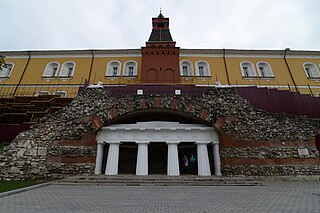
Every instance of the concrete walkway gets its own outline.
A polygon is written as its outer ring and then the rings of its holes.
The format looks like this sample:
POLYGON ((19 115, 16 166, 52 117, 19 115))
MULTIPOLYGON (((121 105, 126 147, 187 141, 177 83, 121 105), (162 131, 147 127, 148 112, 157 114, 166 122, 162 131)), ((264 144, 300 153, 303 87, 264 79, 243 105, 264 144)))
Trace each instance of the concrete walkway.
POLYGON ((148 212, 235 212, 250 212, 254 213, 259 212, 294 212, 305 213, 309 212, 320 213, 320 182, 264 182, 262 186, 157 186, 95 186, 73 185, 50 185, 24 192, 0 198, 0 212, 28 212, 32 213, 39 212, 43 213, 50 212, 61 212, 65 213, 72 212, 148 212))

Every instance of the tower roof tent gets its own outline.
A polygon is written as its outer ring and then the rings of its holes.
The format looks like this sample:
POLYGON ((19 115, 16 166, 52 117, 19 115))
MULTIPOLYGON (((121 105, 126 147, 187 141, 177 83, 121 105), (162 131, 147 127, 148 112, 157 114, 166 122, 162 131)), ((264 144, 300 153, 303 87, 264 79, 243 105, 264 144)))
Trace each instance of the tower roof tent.
POLYGON ((161 10, 157 18, 165 18, 161 12, 161 10))
POLYGON ((173 41, 169 28, 169 18, 165 18, 162 13, 161 10, 157 18, 152 18, 152 31, 150 36, 148 42, 171 42, 173 41))

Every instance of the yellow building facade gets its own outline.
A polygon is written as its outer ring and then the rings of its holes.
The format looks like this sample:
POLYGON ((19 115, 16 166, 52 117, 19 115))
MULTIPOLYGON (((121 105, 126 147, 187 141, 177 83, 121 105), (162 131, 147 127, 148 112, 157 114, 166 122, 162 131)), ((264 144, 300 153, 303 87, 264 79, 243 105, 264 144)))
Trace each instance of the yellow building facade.
MULTIPOLYGON (((0 76, 0 97, 31 96, 49 94, 55 94, 67 97, 75 97, 80 87, 86 84, 96 84, 101 81, 104 86, 113 85, 141 84, 141 54, 140 49, 123 49, 119 50, 77 50, 55 51, 12 51, 0 52, 5 58, 8 67, 2 69, 0 76)), ((320 92, 320 51, 293 51, 288 49, 284 50, 242 50, 220 49, 181 49, 179 58, 180 68, 180 85, 200 85, 213 86, 220 84, 234 86, 254 86, 283 89, 318 96, 320 92)))

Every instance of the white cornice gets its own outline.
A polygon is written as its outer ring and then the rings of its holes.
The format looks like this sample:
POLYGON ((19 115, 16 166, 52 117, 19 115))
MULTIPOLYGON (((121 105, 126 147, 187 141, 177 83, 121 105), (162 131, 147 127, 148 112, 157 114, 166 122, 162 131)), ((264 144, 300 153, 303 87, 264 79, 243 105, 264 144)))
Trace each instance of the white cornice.
POLYGON ((320 59, 320 55, 288 55, 286 56, 287 60, 289 58, 296 58, 311 59, 320 59))
POLYGON ((85 54, 81 55, 73 54, 75 55, 71 54, 55 55, 48 55, 42 54, 44 55, 31 55, 31 58, 90 58, 93 56, 90 54, 85 54))
POLYGON ((109 141, 132 142, 138 141, 159 142, 194 142, 202 141, 208 143, 210 142, 218 143, 218 137, 213 128, 204 125, 198 124, 180 124, 177 122, 164 122, 156 121, 154 122, 139 122, 135 124, 119 124, 103 127, 97 136, 98 143, 108 142, 109 141))
POLYGON ((112 58, 123 57, 140 57, 143 55, 139 54, 95 54, 95 58, 109 58, 114 57, 112 58))
POLYGON ((219 58, 223 57, 223 54, 192 54, 184 53, 179 53, 181 54, 178 56, 182 57, 202 57, 215 58, 219 58))
POLYGON ((282 58, 285 56, 281 55, 266 55, 260 54, 262 55, 254 54, 250 55, 248 54, 226 54, 226 56, 224 57, 229 58, 282 58))
MULTIPOLYGON (((180 49, 180 57, 209 57, 213 58, 226 56, 226 58, 283 58, 286 52, 286 58, 299 58, 320 59, 320 51, 313 51, 291 50, 290 49, 284 50, 258 50, 224 49, 180 49)), ((30 53, 32 58, 91 58, 93 53, 97 58, 108 57, 141 57, 141 49, 111 49, 109 50, 55 50, 13 51, 0 51, 0 55, 4 55, 7 59, 20 58, 28 58, 30 53)))

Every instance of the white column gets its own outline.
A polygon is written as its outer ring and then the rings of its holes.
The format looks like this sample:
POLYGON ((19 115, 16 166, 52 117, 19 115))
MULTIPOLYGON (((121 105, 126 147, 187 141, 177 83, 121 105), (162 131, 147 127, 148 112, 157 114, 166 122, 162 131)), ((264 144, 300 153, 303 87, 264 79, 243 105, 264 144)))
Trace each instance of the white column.
POLYGON ((197 146, 198 165, 198 175, 201 176, 210 176, 211 174, 209 160, 208 154, 207 145, 209 142, 196 142, 197 146))
POLYGON ((221 165, 220 157, 219 148, 219 143, 214 143, 213 146, 213 155, 214 159, 215 175, 218 176, 222 176, 220 167, 221 165))
POLYGON ((108 142, 109 144, 109 149, 108 154, 106 167, 105 174, 108 175, 117 175, 118 173, 119 154, 119 148, 120 142, 118 141, 114 142, 108 142))
POLYGON ((138 145, 137 161, 136 168, 136 175, 148 175, 148 146, 149 142, 147 141, 138 141, 136 142, 138 145))
POLYGON ((167 175, 170 176, 178 176, 180 175, 179 166, 178 152, 178 148, 177 144, 181 142, 175 141, 171 141, 173 142, 167 142, 168 148, 168 152, 167 169, 167 175))
POLYGON ((94 173, 97 174, 101 174, 101 170, 103 157, 104 145, 102 141, 99 141, 97 144, 97 151, 96 162, 95 169, 94 173))

